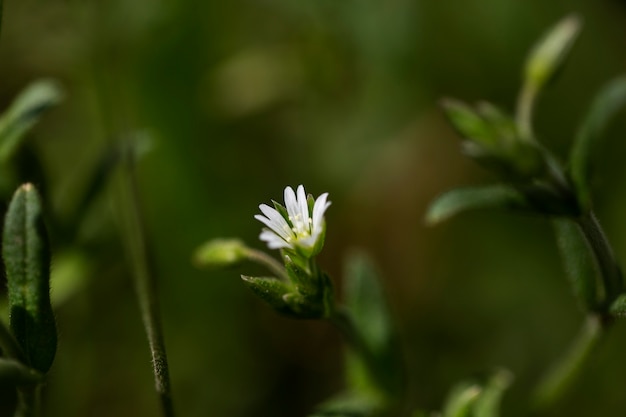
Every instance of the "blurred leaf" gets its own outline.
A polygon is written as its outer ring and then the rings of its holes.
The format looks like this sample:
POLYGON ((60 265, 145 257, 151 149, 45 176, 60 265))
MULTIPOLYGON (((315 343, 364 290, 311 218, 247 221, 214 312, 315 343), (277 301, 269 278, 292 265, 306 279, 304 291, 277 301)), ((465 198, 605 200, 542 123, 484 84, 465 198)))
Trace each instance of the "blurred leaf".
POLYGON ((608 83, 596 96, 587 115, 577 133, 570 156, 570 164, 571 176, 577 191, 580 202, 586 207, 590 207, 590 193, 589 189, 590 169, 593 152, 598 141, 609 123, 626 104, 626 75, 608 83))
POLYGON ((25 88, 13 102, 10 107, 0 118, 0 162, 6 162, 12 155, 17 148, 24 135, 39 119, 44 112, 61 101, 63 95, 60 87, 54 80, 37 80, 25 88))
POLYGON ((460 213, 471 210, 482 209, 503 209, 508 210, 515 209, 528 210, 529 207, 523 195, 513 188, 505 185, 492 185, 494 186, 477 187, 456 189, 445 193, 437 198, 430 206, 425 217, 427 223, 433 225, 441 222, 460 213))
POLYGON ((610 308, 610 310, 611 314, 615 317, 623 318, 626 317, 626 294, 621 294, 612 304, 610 308))
POLYGON ((441 101, 441 105, 447 118, 450 123, 463 138, 469 139, 486 147, 491 148, 497 146, 498 138, 491 126, 469 106, 455 99, 446 98, 441 101))
POLYGON ((501 369, 494 372, 488 379, 482 391, 473 406, 473 417, 498 417, 500 414, 500 405, 503 394, 508 389, 511 384, 513 377, 509 371, 501 369))
POLYGON ((17 190, 9 206, 5 220, 3 240, 3 258, 6 270, 10 309, 10 325, 15 337, 26 356, 29 365, 41 372, 47 372, 53 361, 56 352, 57 338, 55 320, 50 301, 50 255, 40 198, 32 184, 25 184, 17 190))
POLYGON ((39 382, 42 380, 42 375, 38 372, 21 364, 21 363, 14 360, 0 357, 0 387, 5 387, 6 385, 10 385, 14 386, 31 384, 39 382))
POLYGON ((91 272, 91 266, 87 257, 82 253, 75 250, 69 250, 59 253, 55 253, 54 262, 54 268, 51 269, 51 292, 52 305, 56 307, 61 305, 84 287, 87 281, 87 277, 91 272))
POLYGON ((401 360, 396 331, 390 313, 388 304, 380 280, 370 259, 363 252, 353 252, 348 257, 346 261, 344 285, 346 306, 352 320, 355 329, 371 356, 372 363, 367 364, 357 351, 348 352, 347 361, 347 376, 349 386, 355 390, 372 395, 382 389, 385 395, 395 398, 401 393, 403 380, 401 360), (375 367, 373 376, 367 365, 375 367))
POLYGON ((581 20, 575 15, 571 15, 563 19, 550 30, 534 47, 527 58, 524 76, 525 76, 525 84, 535 91, 539 91, 547 84, 554 79, 556 74, 560 71, 576 39, 581 27, 581 20))
POLYGON ((467 382, 463 382, 453 388, 447 399, 443 409, 442 417, 473 417, 471 413, 473 406, 481 392, 480 386, 467 382))
POLYGON ((371 397, 361 395, 354 393, 350 393, 341 395, 326 402, 319 406, 316 410, 310 417, 371 417, 380 415, 380 410, 379 405, 376 401, 372 401, 371 397))
POLYGON ((590 246, 579 227, 574 221, 567 219, 554 219, 554 225, 559 249, 565 265, 565 269, 573 289, 575 295, 586 311, 590 310, 593 311, 599 306, 598 282, 598 277, 599 271, 590 246))

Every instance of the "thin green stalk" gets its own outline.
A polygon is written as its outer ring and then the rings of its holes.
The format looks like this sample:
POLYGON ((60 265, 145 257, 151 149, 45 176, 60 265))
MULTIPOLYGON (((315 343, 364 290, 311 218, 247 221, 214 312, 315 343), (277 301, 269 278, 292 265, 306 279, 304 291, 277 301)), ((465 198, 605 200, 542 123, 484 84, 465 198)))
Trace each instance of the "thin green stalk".
POLYGON ((356 328, 348 310, 342 307, 335 307, 328 319, 338 330, 345 340, 348 345, 363 361, 374 380, 378 380, 377 378, 379 371, 380 371, 375 357, 356 328))
POLYGON ((162 412, 165 417, 174 417, 174 412, 170 387, 169 370, 159 309, 158 294, 154 269, 146 236, 146 229, 140 205, 138 185, 133 163, 129 161, 127 174, 123 181, 125 210, 128 217, 127 234, 138 299, 142 318, 146 332, 152 357, 152 361, 156 390, 160 398, 162 412))
POLYGON ((534 141, 534 135, 532 125, 532 114, 537 94, 536 89, 531 87, 528 85, 524 85, 521 90, 518 99, 516 113, 516 121, 521 139, 529 141, 534 141))
POLYGON ((246 248, 246 256, 250 261, 255 262, 259 264, 264 266, 274 273, 279 279, 286 282, 291 281, 284 267, 275 259, 264 252, 254 249, 246 248))
POLYGON ((564 398, 570 388, 576 380, 601 337, 603 333, 603 325, 602 320, 599 316, 591 315, 586 320, 577 338, 572 345, 567 353, 548 373, 541 381, 533 394, 532 400, 532 407, 535 412, 540 413, 550 408, 564 398))
POLYGON ((611 247, 605 234, 594 213, 590 212, 576 220, 589 244, 592 249, 599 268, 604 290, 604 298, 602 306, 606 311, 611 304, 622 291, 623 285, 621 272, 611 247))

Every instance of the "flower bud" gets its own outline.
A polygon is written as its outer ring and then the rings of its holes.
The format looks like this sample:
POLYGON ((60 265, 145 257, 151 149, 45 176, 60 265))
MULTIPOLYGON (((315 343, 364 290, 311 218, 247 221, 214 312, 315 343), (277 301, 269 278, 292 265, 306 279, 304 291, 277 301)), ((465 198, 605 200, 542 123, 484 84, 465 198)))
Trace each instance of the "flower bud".
POLYGON ((198 267, 219 268, 234 266, 246 260, 247 258, 248 249, 243 242, 237 239, 214 239, 204 244, 197 249, 193 257, 194 262, 198 267))

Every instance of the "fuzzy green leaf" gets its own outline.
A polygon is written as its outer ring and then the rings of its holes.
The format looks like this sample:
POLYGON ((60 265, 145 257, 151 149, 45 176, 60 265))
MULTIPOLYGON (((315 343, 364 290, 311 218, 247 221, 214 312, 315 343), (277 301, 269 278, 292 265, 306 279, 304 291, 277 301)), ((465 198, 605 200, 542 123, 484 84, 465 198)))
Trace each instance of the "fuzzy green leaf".
POLYGON ((49 80, 37 80, 25 88, 13 102, 10 107, 0 118, 0 162, 6 162, 14 152, 27 131, 32 128, 44 112, 61 101, 62 97, 62 93, 60 88, 56 82, 49 80))
POLYGON ((316 410, 310 417, 370 417, 379 416, 381 411, 378 404, 368 396, 359 395, 355 393, 347 393, 331 399, 319 406, 316 410))
POLYGON ((590 198, 589 183, 593 152, 606 127, 619 111, 626 106, 626 75, 609 82, 596 96, 587 115, 577 133, 570 157, 570 164, 571 176, 577 191, 579 199, 587 208, 590 204, 590 198))
POLYGON ((445 193, 437 198, 430 206, 426 215, 426 222, 431 225, 437 224, 460 213, 471 210, 482 209, 511 209, 528 210, 529 207, 523 195, 514 189, 504 185, 494 185, 492 186, 465 188, 456 189, 445 193))
POLYGON ((473 417, 498 417, 500 414, 500 403, 504 392, 508 389, 511 384, 513 377, 509 371, 502 369, 496 371, 488 377, 487 381, 483 388, 481 393, 473 405, 473 417))
POLYGON ((32 184, 25 184, 16 191, 6 214, 3 239, 3 256, 7 277, 10 313, 10 327, 30 366, 43 373, 47 372, 53 361, 56 352, 57 340, 55 320, 50 301, 50 253, 39 194, 32 184))
POLYGON ((258 296, 280 313, 289 315, 293 313, 284 297, 293 292, 293 287, 289 284, 272 277, 253 277, 241 275, 243 282, 258 296))
POLYGON ((611 314, 615 317, 621 318, 625 318, 626 316, 626 294, 622 294, 611 304, 610 309, 611 314))
POLYGON ((600 303, 598 290, 599 276, 599 270, 591 249, 587 240, 576 223, 568 219, 555 219, 554 224, 557 241, 565 266, 565 269, 576 297, 582 305, 585 311, 593 311, 597 309, 600 303))

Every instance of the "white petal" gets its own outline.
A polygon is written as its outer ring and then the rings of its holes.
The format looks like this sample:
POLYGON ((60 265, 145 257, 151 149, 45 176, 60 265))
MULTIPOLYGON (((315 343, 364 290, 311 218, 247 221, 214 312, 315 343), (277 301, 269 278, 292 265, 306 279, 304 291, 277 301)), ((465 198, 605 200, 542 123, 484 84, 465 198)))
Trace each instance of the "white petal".
POLYGON ((270 249, 275 249, 291 247, 292 246, 273 232, 269 230, 264 229, 259 236, 259 240, 265 241, 270 249))
POLYGON ((284 189, 284 196, 285 206, 287 210, 289 218, 292 221, 297 218, 297 214, 299 213, 298 204, 294 190, 289 186, 284 189))
POLYGON ((318 197, 314 204, 312 218, 312 228, 313 234, 319 234, 321 231, 323 216, 328 207, 331 205, 331 202, 327 202, 328 193, 324 193, 318 197))
POLYGON ((310 218, 309 213, 306 193, 303 185, 299 185, 297 191, 297 200, 299 213, 301 214, 301 221, 308 224, 308 219, 310 218))
POLYGON ((259 207, 262 212, 265 216, 257 215, 254 216, 255 218, 263 223, 284 239, 287 239, 291 237, 292 233, 289 225, 282 215, 276 210, 262 203, 259 207))

